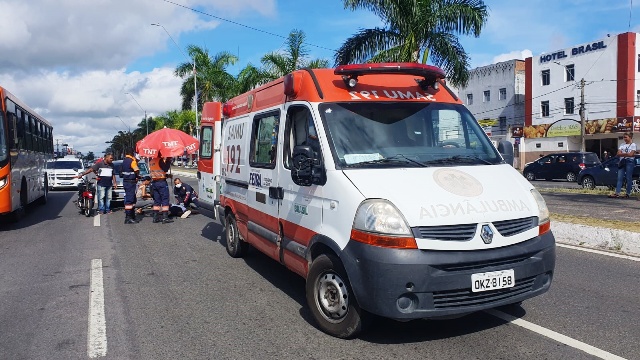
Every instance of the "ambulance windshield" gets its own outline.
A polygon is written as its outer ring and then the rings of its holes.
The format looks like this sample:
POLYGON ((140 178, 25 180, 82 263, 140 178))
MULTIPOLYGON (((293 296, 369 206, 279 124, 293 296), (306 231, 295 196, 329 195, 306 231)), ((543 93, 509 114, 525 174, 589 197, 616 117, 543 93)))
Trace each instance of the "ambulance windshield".
POLYGON ((325 103, 319 105, 319 110, 329 134, 329 141, 337 166, 342 168, 359 167, 411 167, 434 166, 489 165, 502 163, 502 158, 471 114, 463 105, 438 103, 378 102, 353 102, 349 103, 325 103))

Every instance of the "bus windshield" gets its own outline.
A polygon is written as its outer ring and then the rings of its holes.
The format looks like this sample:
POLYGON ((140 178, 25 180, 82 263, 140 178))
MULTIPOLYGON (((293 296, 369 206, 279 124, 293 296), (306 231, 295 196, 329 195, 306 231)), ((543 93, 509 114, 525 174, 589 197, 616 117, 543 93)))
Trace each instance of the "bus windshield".
POLYGON ((5 122, 4 115, 1 111, 0 114, 0 163, 4 162, 7 158, 8 154, 7 141, 7 132, 5 128, 5 122))
POLYGON ((356 102, 351 103, 327 103, 319 105, 319 111, 328 131, 329 141, 337 167, 342 168, 387 167, 407 167, 478 165, 490 165, 502 163, 502 158, 471 114, 463 105, 439 103, 375 102, 356 102))

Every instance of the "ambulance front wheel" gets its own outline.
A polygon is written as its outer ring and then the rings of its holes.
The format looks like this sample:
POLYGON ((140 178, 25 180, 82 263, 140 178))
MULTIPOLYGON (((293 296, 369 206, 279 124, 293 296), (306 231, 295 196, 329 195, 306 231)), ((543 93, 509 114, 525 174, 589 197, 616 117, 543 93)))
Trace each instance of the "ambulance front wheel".
POLYGON ((226 243, 226 248, 227 252, 230 256, 234 258, 238 258, 243 257, 246 252, 247 252, 248 244, 240 239, 239 235, 236 221, 235 217, 231 214, 226 216, 226 227, 225 231, 226 243))
POLYGON ((310 266, 306 284, 306 294, 307 302, 313 316, 321 329, 328 334, 340 338, 351 338, 357 335, 363 330, 367 314, 358 306, 343 266, 336 256, 329 254, 324 254, 317 257, 310 266))

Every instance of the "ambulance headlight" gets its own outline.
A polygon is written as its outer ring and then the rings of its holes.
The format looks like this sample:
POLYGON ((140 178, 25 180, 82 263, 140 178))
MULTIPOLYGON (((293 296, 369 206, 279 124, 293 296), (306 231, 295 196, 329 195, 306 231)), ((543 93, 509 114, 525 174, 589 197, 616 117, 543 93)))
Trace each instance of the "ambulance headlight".
POLYGON ((532 189, 531 192, 537 204, 539 213, 539 224, 543 224, 549 222, 550 218, 550 215, 549 210, 544 199, 540 193, 535 189, 532 189))
POLYGON ((411 231, 406 221, 398 209, 393 204, 386 200, 376 199, 368 200, 361 203, 357 211, 355 216, 353 228, 362 231, 393 235, 411 235, 411 231))

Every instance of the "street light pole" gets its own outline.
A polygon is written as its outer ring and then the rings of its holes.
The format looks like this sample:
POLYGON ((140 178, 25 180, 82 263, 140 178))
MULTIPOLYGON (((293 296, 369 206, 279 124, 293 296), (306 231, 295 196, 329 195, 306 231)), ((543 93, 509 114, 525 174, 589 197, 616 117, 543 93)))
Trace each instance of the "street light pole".
POLYGON ((146 132, 148 136, 149 133, 148 122, 147 118, 147 114, 146 110, 143 109, 132 94, 128 92, 124 94, 129 94, 134 101, 140 108, 144 113, 144 119, 146 127, 146 132))
MULTIPOLYGON (((585 141, 585 135, 586 131, 585 126, 586 119, 585 118, 585 84, 585 79, 581 78, 579 87, 581 91, 581 100, 579 109, 580 121, 580 134, 581 152, 586 152, 585 141)), ((561 62, 554 61, 555 64, 562 66, 565 70, 565 76, 568 76, 569 73, 567 69, 566 65, 559 63, 561 62)))
POLYGON ((132 142, 132 133, 129 125, 126 124, 120 116, 117 116, 124 125, 128 128, 129 138, 130 147, 132 148, 133 147, 132 142))
POLYGON ((159 23, 154 23, 150 25, 162 27, 165 32, 187 60, 188 62, 192 64, 194 81, 194 92, 195 114, 196 138, 199 138, 199 131, 198 108, 198 102, 197 83, 196 62, 195 57, 192 59, 186 55, 182 49, 163 25, 159 23))

